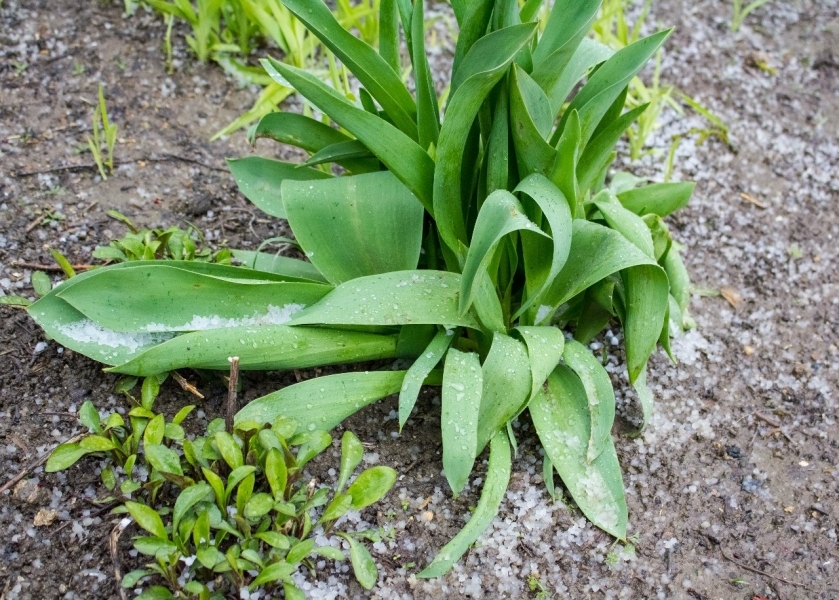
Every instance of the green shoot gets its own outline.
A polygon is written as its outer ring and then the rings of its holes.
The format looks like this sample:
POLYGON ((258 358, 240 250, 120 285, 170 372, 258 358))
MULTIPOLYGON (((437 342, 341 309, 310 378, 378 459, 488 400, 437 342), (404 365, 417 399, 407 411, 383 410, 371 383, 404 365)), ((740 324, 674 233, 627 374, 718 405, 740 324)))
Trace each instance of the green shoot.
POLYGON ((114 162, 113 155, 118 127, 109 118, 102 85, 100 83, 98 91, 98 105, 95 109, 92 122, 93 126, 93 136, 87 138, 88 146, 103 180, 107 180, 107 173, 114 173, 114 162), (103 158, 102 149, 103 142, 106 150, 106 154, 103 158))
POLYGON ((730 29, 735 32, 739 30, 746 17, 747 17, 755 10, 771 1, 772 0, 754 0, 754 1, 743 6, 743 0, 733 0, 732 13, 732 17, 730 29))

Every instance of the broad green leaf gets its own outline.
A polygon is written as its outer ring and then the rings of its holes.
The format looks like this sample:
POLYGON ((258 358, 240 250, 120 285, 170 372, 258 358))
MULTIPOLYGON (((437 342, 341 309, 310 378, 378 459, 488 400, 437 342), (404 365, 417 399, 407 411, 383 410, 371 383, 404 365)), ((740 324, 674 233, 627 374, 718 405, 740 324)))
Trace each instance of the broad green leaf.
POLYGON ((64 272, 68 279, 72 279, 76 276, 76 272, 70 263, 62 253, 57 250, 53 248, 49 248, 50 252, 55 260, 64 272))
POLYGON ((301 432, 291 443, 299 444, 298 451, 296 457, 296 467, 301 470, 309 461, 329 447, 332 441, 332 437, 326 431, 320 430, 301 432))
POLYGON ((641 114, 645 111, 649 104, 642 104, 620 116, 601 132, 597 133, 586 146, 578 162, 577 171, 578 186, 582 190, 588 190, 595 182, 597 177, 610 162, 615 146, 622 135, 641 114))
POLYGON ((398 13, 396 0, 381 0, 380 4, 379 21, 379 53, 385 62, 397 73, 401 72, 399 49, 398 13))
POLYGON ((332 560, 339 562, 345 561, 346 557, 341 549, 330 546, 320 546, 315 548, 314 552, 319 555, 332 560))
POLYGON ((288 562, 294 564, 299 562, 311 553, 314 548, 315 540, 311 538, 300 542, 292 547, 287 554, 286 559, 288 562))
POLYGON ((347 489, 347 493, 352 497, 352 509, 360 510, 377 502, 389 492, 396 480, 397 474, 395 470, 389 467, 380 465, 373 467, 362 472, 347 489))
POLYGON ((55 472, 67 469, 74 464, 83 456, 90 452, 83 448, 77 443, 66 443, 58 446, 51 454, 47 461, 45 468, 45 472, 55 472))
POLYGON ((663 265, 666 256, 672 246, 673 241, 668 228, 662 217, 654 214, 648 214, 641 217, 643 221, 649 229, 652 237, 655 257, 658 262, 663 265))
POLYGON ((571 110, 579 110, 583 144, 587 143, 600 121, 615 99, 661 45, 672 30, 665 30, 642 39, 619 50, 598 69, 593 74, 571 102, 557 129, 561 131, 571 110))
POLYGON ((242 452, 238 444, 232 436, 225 432, 217 432, 214 437, 215 442, 219 452, 231 469, 235 469, 239 467, 243 466, 243 459, 242 452))
POLYGON ((162 442, 165 430, 165 420, 163 414, 158 414, 149 421, 143 432, 143 438, 144 446, 161 444, 162 442))
POLYGON ((212 489, 206 482, 200 482, 192 486, 185 488, 178 496, 175 502, 173 510, 173 531, 177 531, 179 524, 190 509, 213 493, 212 489))
MULTIPOLYGON (((610 58, 615 53, 611 48, 595 40, 584 37, 558 76, 552 67, 554 59, 557 64, 562 64, 566 50, 571 48, 561 48, 556 51, 556 56, 534 68, 533 77, 546 93, 551 103, 553 115, 558 115, 568 96, 583 76, 593 67, 610 58)), ((558 128, 551 140, 552 145, 556 143, 563 131, 558 128)))
POLYGON ((216 499, 217 506, 221 509, 225 509, 225 504, 226 496, 223 481, 216 473, 205 467, 202 467, 202 472, 205 478, 212 488, 216 499))
POLYGON ((81 440, 79 443, 79 447, 89 452, 107 452, 116 449, 117 447, 111 439, 98 435, 89 435, 81 440))
POLYGON ((663 269, 657 265, 646 264, 629 268, 622 273, 625 293, 625 314, 623 320, 627 365, 630 382, 634 383, 646 364, 663 329, 668 306, 668 279, 663 269))
POLYGON ((336 495, 333 500, 324 511, 319 521, 321 523, 327 523, 338 519, 343 516, 346 512, 352 508, 352 496, 346 493, 336 495))
POLYGON ((449 102, 439 139, 436 156, 436 167, 433 179, 433 211, 442 240, 454 253, 459 250, 458 242, 467 244, 466 226, 462 215, 460 182, 463 165, 463 157, 468 135, 480 107, 491 90, 501 78, 509 65, 521 49, 531 38, 535 31, 535 24, 525 24, 505 28, 487 35, 476 42, 464 59, 456 74, 463 81, 458 86, 453 79, 452 86, 457 88, 449 102))
POLYGON ((286 600, 306 600, 305 593, 301 590, 293 583, 287 581, 283 583, 283 589, 284 595, 286 600))
POLYGON ((603 190, 593 198, 592 203, 600 212, 610 228, 619 232, 652 260, 655 260, 655 251, 651 233, 645 222, 638 215, 622 207, 610 190, 603 190))
POLYGON ((356 579, 362 587, 369 590, 374 587, 378 578, 378 574, 375 562, 364 544, 348 535, 341 536, 350 544, 350 559, 356 579))
POLYGON ((563 268, 570 252, 572 236, 572 217, 567 200, 562 193, 550 180, 539 174, 532 174, 521 181, 514 191, 524 193, 536 203, 551 229, 551 240, 540 236, 522 236, 522 245, 525 264, 527 299, 515 313, 513 319, 517 318, 542 296, 563 268), (550 262, 546 261, 545 257, 548 253, 552 254, 550 262))
POLYGON ((345 431, 342 437, 341 446, 341 454, 339 476, 336 486, 338 492, 342 491, 353 472, 361 462, 364 449, 359 439, 351 431, 345 431))
POLYGON ((562 357, 565 343, 565 336, 560 328, 548 326, 520 326, 515 329, 520 335, 527 347, 532 383, 530 400, 537 394, 562 357))
POLYGON ((482 394, 478 424, 478 441, 476 454, 480 453, 486 445, 503 426, 523 409, 530 395, 532 382, 530 364, 525 346, 520 341, 503 334, 496 333, 493 337, 492 345, 482 367, 483 377, 482 394))
POLYGON ((145 444, 144 450, 148 463, 155 469, 160 472, 171 473, 179 475, 183 475, 183 471, 181 467, 180 458, 175 451, 161 444, 145 444))
POLYGON ((615 414, 615 396, 610 377, 602 365, 587 347, 574 340, 568 340, 563 351, 563 359, 566 365, 576 373, 585 390, 590 416, 590 425, 591 433, 588 441, 586 457, 588 462, 592 463, 604 450, 611 441, 611 432, 615 414))
POLYGON ((616 272, 638 265, 655 265, 654 261, 648 257, 620 233, 609 228, 580 219, 573 220, 571 248, 565 265, 545 295, 544 304, 557 308, 593 284, 616 272))
POLYGON ((277 254, 234 249, 230 251, 234 258, 238 259, 244 266, 256 270, 271 273, 298 280, 306 280, 315 282, 326 283, 327 281, 323 276, 311 263, 277 254))
POLYGON ((138 268, 99 271, 97 277, 85 280, 59 293, 59 297, 72 305, 102 327, 128 332, 163 332, 199 330, 265 324, 281 324, 289 319, 294 312, 315 303, 330 291, 330 286, 312 283, 274 282, 247 280, 235 280, 196 273, 162 264, 150 264, 138 268))
POLYGON ((131 516, 137 523, 142 528, 157 538, 164 540, 168 539, 166 531, 160 516, 156 511, 147 505, 131 501, 126 501, 125 506, 131 516))
POLYGON ((216 566, 222 563, 226 563, 226 559, 223 553, 213 546, 203 547, 197 549, 196 554, 199 563, 208 569, 212 569, 216 566))
POLYGON ((317 324, 332 325, 399 325, 438 324, 480 328, 473 316, 468 313, 462 315, 458 309, 458 300, 462 277, 456 273, 426 270, 387 273, 359 278, 342 284, 336 288, 317 304, 295 315, 290 324, 295 325, 317 324))
POLYGON ((255 421, 259 423, 270 423, 280 414, 297 420, 298 431, 329 430, 365 406, 399 391, 405 375, 404 371, 369 372, 344 373, 320 377, 298 383, 252 401, 237 413, 235 422, 255 421))
POLYGON ((310 153, 315 153, 328 146, 339 142, 352 140, 352 138, 338 130, 326 124, 301 114, 288 112, 272 112, 262 117, 249 136, 252 144, 259 138, 269 138, 281 143, 295 146, 303 149, 310 153))
POLYGON ((519 66, 515 64, 511 81, 510 106, 510 118, 512 135, 520 174, 525 175, 532 173, 550 174, 556 159, 557 151, 546 141, 553 123, 553 117, 548 99, 535 81, 519 66))
POLYGON ((263 541, 273 548, 282 549, 288 549, 290 546, 288 537, 277 532, 273 531, 265 531, 254 535, 254 537, 263 541))
POLYGON ((245 505, 243 513, 246 519, 258 519, 266 515, 273 509, 274 503, 274 499, 270 494, 264 493, 257 493, 252 496, 245 505))
POLYGON ((136 596, 136 600, 167 600, 174 597, 170 590, 162 586, 156 585, 144 590, 140 595, 136 596))
POLYGON ((389 171, 362 175, 341 177, 318 182, 288 182, 283 187, 284 201, 289 224, 301 246, 312 263, 331 283, 338 284, 364 276, 395 271, 415 269, 419 259, 422 240, 424 209, 413 194, 389 171))
POLYGON ((297 180, 310 181, 322 179, 332 179, 331 175, 323 171, 290 163, 257 156, 251 156, 243 158, 226 160, 239 189, 246 198, 252 202, 266 214, 280 218, 286 218, 280 185, 286 180, 297 180))
POLYGON ((504 313, 494 284, 490 277, 487 269, 482 269, 477 272, 476 289, 473 302, 474 310, 483 326, 485 331, 503 333, 507 331, 507 326, 504 319, 504 313))
POLYGON ((52 289, 52 282, 48 274, 42 271, 33 271, 31 277, 31 283, 34 290, 38 297, 42 297, 49 293, 52 289))
MULTIPOLYGON (((225 491, 225 500, 229 499, 231 493, 235 487, 249 478, 253 480, 252 474, 256 471, 256 467, 249 465, 241 465, 240 467, 234 468, 228 476, 225 491)), ((252 483, 248 484, 245 485, 250 485, 252 491, 252 483)), ((247 495, 249 496, 250 492, 248 491, 247 495)))
POLYGON ((690 298, 690 282, 687 270, 681 258, 680 253, 681 246, 675 243, 665 257, 664 266, 669 282, 670 289, 670 293, 679 309, 681 317, 679 325, 682 329, 688 329, 691 327, 688 315, 688 309, 690 298))
POLYGON ((136 537, 134 540, 134 548, 142 554, 163 558, 169 557, 178 552, 177 546, 173 543, 167 540, 156 537, 136 537))
POLYGON ((275 500, 279 501, 283 499, 286 491, 288 476, 288 469, 282 451, 276 448, 271 448, 266 455, 265 464, 265 474, 275 500))
POLYGON ((611 438, 607 442, 605 448, 594 462, 587 462, 587 442, 591 434, 591 427, 587 394, 577 375, 567 367, 560 365, 554 371, 543 388, 531 402, 529 408, 537 433, 547 454, 578 507, 593 524, 619 539, 626 539, 627 509, 620 468, 611 438))
POLYGON ((17 306, 28 307, 32 305, 32 302, 28 298, 21 296, 0 296, 0 305, 11 306, 17 306))
POLYGON ((310 327, 293 327, 285 325, 264 325, 256 327, 216 329, 185 334, 149 349, 123 364, 110 368, 114 372, 144 375, 184 368, 219 370, 229 370, 228 357, 235 353, 240 359, 239 365, 241 370, 282 370, 348 363, 396 357, 397 336, 310 327))
POLYGON ((624 207, 639 215, 652 213, 663 217, 687 205, 696 185, 694 182, 679 182, 675 183, 658 183, 627 190, 617 194, 618 199, 624 207))
POLYGON ((428 154, 410 137, 378 116, 356 107, 340 94, 306 71, 269 59, 262 60, 263 66, 272 77, 288 80, 297 91, 357 138, 395 175, 410 189, 428 211, 433 214, 431 196, 434 162, 428 154))
POLYGON ((459 306, 460 313, 466 313, 471 305, 479 282, 478 273, 485 270, 499 241, 506 235, 516 230, 526 230, 546 236, 526 215, 519 201, 510 193, 504 190, 497 190, 487 197, 480 210, 475 224, 471 245, 466 256, 461 280, 459 306))
POLYGON ((135 587, 140 580, 145 577, 152 574, 152 571, 142 569, 138 569, 130 572, 126 574, 123 578, 121 583, 121 587, 126 588, 131 588, 135 587))
POLYGON ((478 354, 462 352, 452 348, 446 355, 443 379, 441 424, 443 452, 443 465, 446 477, 455 496, 459 495, 465 485, 472 470, 478 447, 478 420, 481 403, 483 376, 478 354))
POLYGON ((486 177, 487 195, 499 189, 506 190, 509 186, 510 171, 509 124, 509 97, 505 80, 499 84, 498 93, 493 115, 492 126, 487 144, 486 159, 486 177))
POLYGON ((78 413, 80 422, 89 429, 91 433, 99 434, 102 430, 98 411, 91 401, 87 400, 81 406, 78 413))
POLYGON ((414 362, 408 370, 405 376, 399 398, 399 417, 400 431, 410 416, 418 397, 423 382, 440 361, 454 339, 454 330, 439 331, 426 349, 414 362))
POLYGON ((249 587, 254 590, 259 586, 268 583, 272 583, 281 580, 289 580, 291 575, 297 570, 298 566, 296 563, 284 562, 279 562, 270 565, 263 569, 251 583, 249 587))
POLYGON ((152 374, 144 379, 141 388, 141 406, 150 412, 159 393, 160 387, 160 382, 156 376, 156 374, 152 374))
POLYGON ((314 0, 283 0, 284 5, 288 7, 310 32, 319 38, 323 44, 329 48, 380 104, 399 129, 416 140, 416 104, 398 74, 372 47, 343 28, 336 19, 325 3, 314 0))
MULTIPOLYGON (((452 66, 453 75, 459 71, 462 60, 478 40, 487 34, 487 29, 492 15, 494 4, 494 0, 475 0, 468 2, 464 2, 464 7, 457 18, 458 24, 458 34, 452 66)), ((451 90, 452 94, 457 90, 457 84, 453 84, 451 90)), ((412 20, 412 25, 416 24, 412 20)), ((457 5, 456 1, 453 6, 457 5)))
POLYGON ((493 438, 490 444, 490 453, 487 474, 479 502, 468 522, 460 532, 442 548, 430 565, 416 576, 423 578, 440 577, 449 571, 457 560, 464 554, 487 528, 495 517, 508 486, 511 472, 511 456, 509 439, 505 430, 501 430, 493 438))

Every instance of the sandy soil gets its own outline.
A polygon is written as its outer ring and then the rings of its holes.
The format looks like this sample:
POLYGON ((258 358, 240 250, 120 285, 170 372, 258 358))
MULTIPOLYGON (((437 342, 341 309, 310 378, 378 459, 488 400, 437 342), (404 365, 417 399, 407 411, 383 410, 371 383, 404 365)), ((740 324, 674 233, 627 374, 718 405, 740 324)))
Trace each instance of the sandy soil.
MULTIPOLYGON (((833 0, 776 1, 754 13, 738 33, 728 31, 729 2, 694 2, 656 1, 651 23, 678 26, 664 53, 663 77, 719 115, 730 126, 731 147, 714 137, 695 144, 707 122, 687 109, 684 119, 666 111, 651 154, 627 169, 658 179, 673 135, 683 135, 673 178, 699 182, 692 205, 669 221, 685 247, 686 262, 696 286, 732 290, 735 306, 720 297, 693 296, 692 310, 699 327, 675 343, 678 367, 657 355, 650 376, 658 400, 656 418, 642 438, 630 439, 615 431, 628 494, 635 555, 622 552, 575 511, 548 498, 541 481, 541 460, 527 423, 518 425, 520 449, 511 486, 492 529, 446 578, 420 582, 413 576, 466 519, 480 489, 480 468, 464 496, 453 502, 441 473, 436 401, 428 394, 403 436, 397 436, 393 400, 369 408, 347 423, 374 450, 370 460, 391 465, 402 474, 392 494, 375 510, 352 516, 350 526, 371 524, 393 529, 393 536, 373 548, 382 576, 374 591, 365 594, 346 572, 325 567, 316 580, 302 582, 312 598, 556 598, 839 599, 837 523, 839 516, 839 429, 836 422, 839 373, 839 274, 837 270, 839 183, 839 9, 833 0), (763 206, 741 198, 743 191, 763 206)), ((284 228, 248 207, 224 169, 223 157, 249 152, 242 133, 213 144, 205 140, 251 104, 253 90, 239 89, 214 67, 196 64, 178 41, 175 73, 166 75, 161 47, 164 25, 150 14, 124 20, 116 4, 6 0, 0 10, 0 290, 32 297, 29 263, 51 263, 48 246, 58 248, 76 263, 88 263, 93 246, 123 232, 105 213, 115 207, 145 226, 195 222, 213 243, 251 248, 284 228), (112 120, 119 124, 118 172, 103 183, 83 153, 98 82, 104 83, 112 120)), ((107 540, 114 519, 92 501, 101 494, 95 460, 53 476, 36 469, 0 498, 0 599, 117 598, 107 540), (54 522, 35 527, 34 518, 41 509, 56 510, 54 522)), ((47 342, 23 311, 3 306, 0 310, 0 470, 4 482, 80 429, 73 412, 89 397, 100 409, 120 404, 112 392, 113 378, 89 360, 47 342)), ((289 375, 249 376, 247 400, 293 381, 289 375)), ((167 384, 161 406, 170 411, 189 400, 179 388, 167 384)), ((203 412, 208 418, 220 413, 223 390, 210 388, 203 412)), ((615 381, 624 390, 617 349, 609 345, 615 381)))

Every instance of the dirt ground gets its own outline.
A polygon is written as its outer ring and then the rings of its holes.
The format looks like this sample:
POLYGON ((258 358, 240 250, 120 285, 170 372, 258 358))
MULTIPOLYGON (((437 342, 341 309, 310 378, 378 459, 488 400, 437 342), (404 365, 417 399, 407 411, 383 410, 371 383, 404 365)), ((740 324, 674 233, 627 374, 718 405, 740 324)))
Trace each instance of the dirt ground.
MULTIPOLYGON (((730 3, 717 0, 693 2, 655 1, 650 24, 677 27, 662 57, 662 78, 709 108, 729 126, 730 145, 713 136, 697 145, 709 122, 687 108, 683 118, 665 110, 652 153, 625 168, 658 180, 673 136, 682 136, 672 178, 699 182, 692 204, 670 220, 697 288, 725 289, 729 299, 695 293, 691 309, 699 327, 673 344, 680 365, 655 356, 649 378, 657 398, 656 418, 643 436, 634 440, 614 431, 627 489, 635 556, 611 547, 611 540, 562 503, 552 504, 541 482, 541 460, 526 422, 518 425, 519 447, 511 488, 490 530, 445 579, 419 582, 414 575, 465 521, 480 489, 480 467, 466 493, 453 502, 441 473, 436 402, 427 393, 402 437, 397 435, 394 399, 370 407, 347 423, 371 449, 370 461, 392 465, 401 475, 391 495, 375 509, 353 517, 348 526, 383 526, 394 534, 372 548, 382 575, 376 589, 365 593, 345 571, 326 569, 305 584, 310 598, 650 598, 828 600, 839 598, 839 459, 837 413, 839 366, 839 271, 836 267, 839 225, 839 8, 834 0, 778 0, 755 12, 738 33, 729 31, 730 3)), ((223 158, 249 152, 243 133, 212 143, 207 138, 251 105, 255 91, 239 88, 214 67, 195 63, 177 35, 174 73, 165 73, 162 20, 144 12, 124 20, 120 3, 5 0, 0 9, 0 291, 32 297, 30 264, 52 264, 48 247, 59 248, 73 263, 86 264, 94 247, 124 232, 105 212, 116 208, 144 226, 196 223, 212 244, 248 248, 283 232, 283 225, 250 208, 225 170, 223 158), (104 84, 112 121, 119 125, 118 172, 102 182, 84 148, 99 82, 104 84)), ((38 467, 0 497, 0 599, 118 598, 107 541, 114 520, 93 501, 102 494, 94 460, 61 474, 46 474, 38 467), (57 511, 51 524, 33 525, 41 508, 57 511)), ((48 342, 23 310, 0 306, 0 485, 81 429, 74 413, 86 398, 101 408, 120 405, 112 390, 115 379, 90 360, 48 342)), ((288 373, 246 377, 246 400, 294 381, 288 373)), ((168 381, 160 403, 171 412, 193 399, 168 381)), ((221 413, 224 390, 210 388, 202 410, 207 419, 221 413)), ((626 383, 615 373, 621 400, 626 383)), ((322 471, 338 463, 326 455, 322 471)), ((615 371, 620 354, 610 346, 615 371)), ((123 553, 124 567, 136 560, 123 553)))

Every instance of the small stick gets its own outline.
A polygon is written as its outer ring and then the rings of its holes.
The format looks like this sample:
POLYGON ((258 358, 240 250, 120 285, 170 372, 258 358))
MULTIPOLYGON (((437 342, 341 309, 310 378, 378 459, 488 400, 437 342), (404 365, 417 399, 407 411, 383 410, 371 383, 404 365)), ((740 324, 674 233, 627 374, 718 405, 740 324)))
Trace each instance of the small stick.
MULTIPOLYGON (((36 263, 22 262, 12 261, 11 266, 49 271, 63 272, 63 268, 58 265, 48 265, 36 263)), ((75 271, 82 271, 91 269, 94 265, 84 264, 77 264, 72 266, 75 271)))
POLYGON ((182 376, 173 370, 171 373, 173 377, 180 386, 186 391, 196 396, 200 399, 205 399, 204 395, 202 394, 191 384, 182 376))
POLYGON ((239 370, 239 357, 229 357, 228 360, 230 363, 230 374, 228 382, 228 389, 227 408, 225 421, 226 427, 226 432, 233 434, 234 418, 237 408, 237 389, 239 370))
POLYGON ((754 415, 757 418, 763 421, 769 425, 776 428, 780 428, 780 422, 768 415, 759 412, 755 412, 754 415))
POLYGON ((25 228, 25 232, 28 233, 37 226, 42 223, 42 222, 46 217, 46 215, 42 215, 40 216, 39 216, 34 220, 25 228))
MULTIPOLYGON (((20 472, 4 484, 0 489, 0 495, 13 486, 22 479, 29 473, 43 464, 47 461, 51 453, 45 453, 45 454, 20 472)), ((72 443, 77 441, 88 434, 79 434, 72 437, 64 443, 72 443)))
POLYGON ((769 208, 764 202, 763 202, 755 198, 749 194, 744 192, 740 192, 740 197, 744 200, 753 204, 763 209, 769 208))
POLYGON ((122 576, 120 567, 120 563, 118 555, 118 540, 123 530, 129 526, 132 522, 129 517, 118 522, 111 531, 109 544, 111 556, 113 564, 114 573, 119 591, 121 600, 128 600, 125 589, 122 586, 122 576))
POLYGON ((721 543, 719 547, 723 557, 734 564, 741 568, 781 582, 811 591, 808 587, 802 584, 784 579, 785 578, 778 577, 756 568, 747 565, 736 560, 727 554, 721 543))

